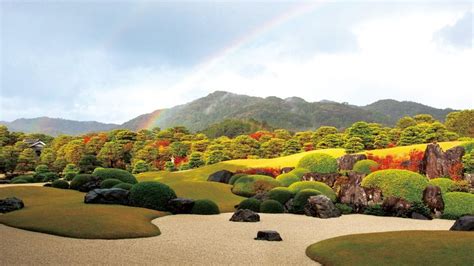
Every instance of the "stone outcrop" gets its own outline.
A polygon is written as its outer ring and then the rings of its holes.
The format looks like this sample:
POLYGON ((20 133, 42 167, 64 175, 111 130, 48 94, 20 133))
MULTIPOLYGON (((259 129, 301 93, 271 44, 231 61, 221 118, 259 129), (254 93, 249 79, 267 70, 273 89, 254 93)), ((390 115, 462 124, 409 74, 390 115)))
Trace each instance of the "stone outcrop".
POLYGON ((444 210, 444 200, 443 200, 441 191, 440 187, 432 185, 428 185, 423 192, 423 196, 422 198, 423 202, 431 211, 436 216, 440 216, 441 214, 444 210))
POLYGON ((460 146, 452 148, 444 152, 438 144, 431 143, 427 145, 424 155, 423 159, 420 165, 420 173, 424 174, 431 179, 439 177, 454 177, 451 175, 455 174, 461 176, 462 176, 462 166, 460 169, 458 165, 462 164, 462 157, 465 152, 464 148, 460 146))
POLYGON ((281 173, 284 174, 282 173, 287 173, 295 169, 295 167, 283 167, 285 168, 281 168, 281 173))
POLYGON ((323 195, 318 195, 316 196, 312 196, 308 199, 308 203, 305 205, 304 210, 305 215, 314 217, 323 218, 330 218, 342 216, 340 210, 335 207, 335 206, 329 198, 323 195))
POLYGON ((350 205, 356 213, 361 213, 367 207, 368 203, 367 195, 364 189, 360 184, 365 174, 356 173, 351 171, 352 172, 348 172, 347 176, 341 177, 338 179, 335 185, 337 188, 339 201, 344 204, 350 205))
POLYGON ((0 213, 6 213, 17 210, 22 209, 24 206, 24 204, 22 200, 18 198, 14 197, 9 197, 11 198, 0 199, 0 213))
POLYGON ((331 187, 333 187, 336 181, 340 176, 340 174, 338 173, 321 174, 319 173, 307 173, 300 179, 303 181, 317 181, 322 182, 326 184, 331 187))
POLYGON ((124 189, 118 188, 111 188, 109 189, 94 189, 90 191, 85 195, 84 199, 84 203, 105 204, 110 204, 129 205, 129 191, 124 189))
POLYGON ((474 231, 474 216, 464 216, 460 218, 459 218, 450 229, 452 231, 474 231))
POLYGON ((192 209, 194 206, 195 201, 193 199, 181 198, 174 198, 169 201, 167 206, 169 211, 174 214, 190 214, 192 213, 192 209))
POLYGON ((238 209, 233 215, 230 219, 229 221, 238 222, 259 222, 260 220, 260 215, 248 209, 238 209))
POLYGON ((228 184, 230 180, 230 179, 234 174, 233 172, 226 170, 221 170, 212 174, 208 177, 207 181, 218 182, 228 184))
POLYGON ((87 192, 91 191, 95 189, 100 189, 100 185, 102 181, 99 177, 95 176, 92 176, 90 181, 86 182, 76 189, 81 192, 87 192))
POLYGON ((387 215, 400 217, 404 217, 408 215, 410 211, 411 205, 408 201, 402 198, 391 196, 386 198, 385 198, 382 204, 382 208, 387 215))
POLYGON ((367 203, 370 207, 371 206, 378 204, 381 204, 383 201, 383 194, 381 189, 375 188, 364 188, 365 192, 367 196, 367 203))
POLYGON ((275 231, 269 230, 265 230, 263 231, 258 231, 257 236, 255 239, 256 240, 277 241, 282 241, 282 239, 279 233, 275 231))
POLYGON ((347 154, 338 158, 337 160, 339 167, 340 170, 352 170, 355 163, 358 161, 367 159, 367 156, 364 154, 347 154))

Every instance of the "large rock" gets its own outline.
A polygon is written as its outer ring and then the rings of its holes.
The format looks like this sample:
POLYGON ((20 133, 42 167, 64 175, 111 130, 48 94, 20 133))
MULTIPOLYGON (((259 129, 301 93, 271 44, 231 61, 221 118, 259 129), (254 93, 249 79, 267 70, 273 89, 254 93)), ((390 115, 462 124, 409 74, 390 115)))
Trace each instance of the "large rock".
POLYGON ((399 197, 390 196, 390 197, 385 198, 382 204, 382 208, 387 215, 399 217, 407 217, 409 214, 411 206, 411 203, 404 199, 399 197))
POLYGON ((307 173, 300 179, 303 181, 317 181, 322 182, 326 184, 331 187, 333 187, 336 181, 340 176, 340 174, 338 173, 321 174, 319 173, 307 173))
POLYGON ((430 208, 431 212, 435 214, 439 214, 437 216, 444 211, 444 200, 443 200, 441 191, 440 187, 432 185, 428 185, 423 192, 423 196, 422 199, 424 204, 429 208, 430 208))
POLYGON ((462 157, 465 152, 464 148, 460 146, 452 148, 444 152, 438 144, 431 143, 427 145, 424 155, 423 159, 420 165, 420 173, 424 174, 431 179, 439 177, 453 177, 454 174, 458 176, 462 176, 462 166, 462 157))
POLYGON ((351 206, 355 212, 360 213, 367 207, 368 203, 367 195, 364 189, 360 184, 365 174, 357 173, 352 171, 347 173, 347 176, 342 177, 337 180, 337 184, 338 190, 338 197, 341 203, 346 204, 351 206))
POLYGON ((337 160, 339 167, 340 170, 352 170, 355 163, 358 161, 367 159, 367 156, 364 154, 347 154, 338 158, 337 160))
POLYGON ((77 190, 81 192, 87 192, 91 191, 95 189, 100 189, 100 185, 102 181, 99 177, 95 176, 92 176, 90 181, 87 182, 80 186, 77 190))
POLYGON ((90 191, 85 195, 84 199, 84 203, 109 204, 113 204, 128 205, 129 201, 129 191, 124 189, 118 188, 111 188, 109 189, 95 189, 90 191))
POLYGON ((238 222, 259 222, 260 220, 260 215, 248 209, 238 209, 233 215, 230 219, 229 221, 238 222))
POLYGON ((174 214, 190 214, 192 213, 192 209, 194 205, 195 201, 193 199, 181 198, 174 198, 169 201, 167 206, 170 212, 174 214))
POLYGON ((287 213, 292 213, 294 209, 294 199, 293 198, 289 199, 283 206, 284 208, 284 212, 287 213))
POLYGON ((371 206, 379 204, 382 204, 383 200, 383 194, 381 189, 377 188, 364 188, 365 192, 367 196, 368 205, 371 206))
POLYGON ((450 229, 452 231, 474 231, 474 216, 464 216, 460 218, 459 218, 450 229))
POLYGON ((269 230, 264 230, 262 231, 258 231, 257 236, 255 239, 256 240, 277 241, 282 241, 282 239, 279 233, 275 231, 269 230))
POLYGON ((339 209, 337 209, 330 199, 326 196, 322 195, 318 195, 316 196, 312 196, 308 199, 308 203, 305 205, 304 210, 305 214, 308 216, 323 218, 328 218, 337 217, 341 216, 341 213, 339 209))
POLYGON ((218 182, 228 184, 230 180, 230 179, 234 174, 234 173, 227 170, 221 170, 212 174, 208 177, 207 181, 218 182))
POLYGON ((295 169, 295 167, 283 167, 285 168, 281 168, 281 172, 282 174, 287 173, 295 169))
POLYGON ((22 209, 24 206, 24 204, 22 200, 18 198, 14 197, 12 197, 10 198, 0 199, 0 213, 6 213, 17 210, 22 209))

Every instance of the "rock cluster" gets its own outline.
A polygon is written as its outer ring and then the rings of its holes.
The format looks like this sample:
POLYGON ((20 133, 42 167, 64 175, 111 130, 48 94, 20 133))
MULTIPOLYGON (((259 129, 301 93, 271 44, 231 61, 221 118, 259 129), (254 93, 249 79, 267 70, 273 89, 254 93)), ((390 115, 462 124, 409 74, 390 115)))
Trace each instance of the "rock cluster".
POLYGON ((195 201, 193 199, 181 198, 173 198, 175 199, 171 199, 168 203, 168 208, 171 213, 176 214, 190 214, 192 213, 192 209, 194 206, 195 201))
MULTIPOLYGON (((431 179, 439 177, 444 177, 448 176, 452 177, 454 171, 456 166, 462 163, 462 157, 466 151, 463 147, 459 146, 450 149, 444 152, 438 144, 431 143, 427 145, 423 159, 420 165, 420 173, 424 174, 431 179)), ((458 171, 462 171, 462 169, 458 169, 458 171)), ((462 173, 455 173, 460 175, 462 173)))
POLYGON ((322 195, 318 195, 316 196, 312 196, 308 199, 308 203, 305 205, 304 210, 305 215, 314 217, 323 218, 330 218, 337 217, 341 216, 341 213, 339 209, 337 209, 330 199, 326 196, 322 195))
POLYGON ((228 184, 230 180, 230 179, 234 174, 233 172, 226 170, 221 170, 212 174, 208 177, 207 181, 218 182, 228 184))
POLYGON ((18 198, 14 197, 12 197, 10 198, 0 199, 0 213, 6 213, 17 210, 22 209, 24 206, 24 204, 22 200, 18 198))
POLYGON ((258 231, 257 236, 255 239, 256 240, 277 241, 282 241, 282 239, 279 233, 275 231, 271 230, 264 230, 262 231, 258 231))
POLYGON ((459 218, 450 229, 452 231, 474 231, 474 216, 464 216, 460 218, 459 218))
POLYGON ((129 191, 124 189, 116 188, 111 188, 109 189, 94 189, 90 191, 85 195, 84 199, 84 203, 106 204, 110 204, 129 205, 129 191))
POLYGON ((260 221, 260 217, 259 214, 247 209, 238 209, 233 215, 230 219, 230 221, 235 222, 258 222, 260 221))
POLYGON ((343 156, 342 156, 337 159, 340 171, 341 170, 352 170, 355 163, 361 160, 363 160, 367 159, 367 156, 364 154, 347 154, 343 156))

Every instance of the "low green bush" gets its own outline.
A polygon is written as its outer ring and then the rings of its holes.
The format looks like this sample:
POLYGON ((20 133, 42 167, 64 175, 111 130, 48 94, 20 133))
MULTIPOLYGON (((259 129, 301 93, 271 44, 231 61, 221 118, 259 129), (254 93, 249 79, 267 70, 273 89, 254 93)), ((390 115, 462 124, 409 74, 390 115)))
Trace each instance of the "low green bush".
POLYGON ((371 173, 373 169, 376 169, 379 165, 378 163, 372 160, 367 159, 365 160, 361 160, 356 162, 354 165, 352 170, 358 173, 362 173, 367 175, 371 173))
POLYGON ((428 183, 428 179, 418 173, 406 170, 391 169, 387 170, 380 170, 370 174, 363 179, 361 185, 367 188, 378 188, 382 190, 384 197, 389 197, 391 196, 400 197, 411 202, 420 201, 422 197, 422 194, 428 183))
POLYGON ((316 181, 299 181, 289 186, 290 191, 296 194, 298 192, 304 189, 314 189, 319 191, 324 195, 331 199, 334 203, 336 200, 336 195, 332 188, 327 185, 324 183, 316 181))
MULTIPOLYGON (((21 180, 26 181, 21 183, 33 183, 35 180, 33 176, 29 175, 19 175, 21 176, 17 176, 12 179, 11 182, 12 183, 18 180, 21 180)), ((17 183, 15 184, 20 184, 18 183, 17 183)))
POLYGON ((145 181, 132 186, 129 197, 131 204, 138 207, 153 209, 161 211, 166 211, 169 200, 176 198, 176 192, 167 185, 159 182, 151 181, 145 181))
POLYGON ((386 214, 381 205, 380 204, 376 204, 376 205, 369 206, 364 210, 364 214, 378 216, 386 216, 386 214))
POLYGON ((263 202, 260 207, 260 212, 265 213, 282 213, 284 212, 284 208, 282 204, 279 202, 275 200, 271 200, 271 199, 263 202))
POLYGON ((13 180, 9 183, 12 184, 20 184, 31 183, 24 179, 16 179, 14 180, 13 180))
POLYGON ((120 169, 110 168, 106 168, 98 167, 93 171, 93 175, 98 177, 102 180, 110 179, 114 178, 126 183, 134 184, 138 183, 134 175, 127 171, 120 169))
POLYGON ((220 212, 218 205, 214 202, 210 200, 206 199, 202 199, 200 200, 196 200, 192 209, 192 214, 207 215, 219 214, 220 212))
POLYGON ((449 189, 454 185, 454 181, 448 178, 436 178, 429 180, 429 184, 440 187, 441 191, 443 195, 448 192, 449 192, 449 189))
POLYGON ((125 183, 121 182, 121 183, 114 185, 113 188, 119 188, 127 190, 130 190, 133 186, 133 185, 129 183, 125 183))
POLYGON ((35 180, 36 179, 41 182, 51 182, 56 180, 59 179, 59 175, 53 172, 45 172, 47 173, 42 173, 35 176, 35 180))
POLYGON ((354 209, 350 206, 345 204, 340 203, 336 203, 335 206, 337 208, 341 211, 342 214, 351 214, 353 210, 354 209))
POLYGON ((462 192, 448 192, 443 196, 445 204, 444 214, 444 218, 452 218, 456 219, 465 215, 474 215, 474 194, 462 192))
POLYGON ((293 192, 291 192, 289 188, 283 187, 276 187, 268 192, 268 195, 269 199, 275 200, 281 203, 282 204, 284 204, 294 196, 293 192))
POLYGON ((35 169, 35 171, 37 174, 42 173, 50 172, 50 171, 47 165, 42 164, 38 165, 35 169))
POLYGON ((52 182, 52 185, 51 186, 55 188, 65 189, 69 189, 69 183, 67 181, 63 180, 55 180, 56 181, 52 182))
POLYGON ((297 168, 293 169, 293 170, 288 173, 290 173, 297 176, 297 177, 301 179, 305 174, 309 173, 311 172, 307 169, 303 168, 297 168))
POLYGON ((411 208, 409 209, 409 213, 411 213, 415 212, 421 214, 426 217, 430 217, 431 215, 431 211, 424 203, 420 201, 415 201, 417 202, 413 202, 411 208))
POLYGON ((253 198, 248 198, 250 199, 245 199, 239 203, 241 204, 238 205, 238 209, 247 209, 251 210, 255 212, 259 212, 260 211, 261 201, 253 198))
POLYGON ((271 177, 263 175, 247 175, 239 178, 237 180, 234 184, 232 191, 234 194, 246 197, 250 197, 255 195, 259 192, 263 192, 268 191, 275 187, 281 186, 280 182, 279 182, 271 177))
POLYGON ((65 172, 64 174, 63 172, 64 179, 70 181, 79 173, 76 172, 65 172))
POLYGON ((284 174, 280 174, 280 175, 276 177, 276 180, 280 182, 282 186, 287 187, 296 182, 300 181, 301 179, 294 174, 290 173, 286 173, 284 174))
POLYGON ((230 185, 234 185, 237 180, 241 177, 246 176, 246 174, 236 174, 234 175, 230 178, 229 183, 230 185))
POLYGON ((106 189, 111 188, 118 184, 123 183, 122 181, 117 179, 112 178, 104 180, 100 183, 100 187, 103 189, 106 189))
POLYGON ((72 180, 70 184, 70 189, 78 190, 81 186, 88 182, 92 179, 92 175, 88 174, 77 174, 72 180))
POLYGON ((320 153, 312 153, 314 154, 309 154, 303 157, 298 163, 297 168, 304 168, 308 170, 313 173, 319 173, 324 174, 329 173, 333 173, 337 172, 338 168, 338 164, 336 158, 326 154, 320 153))
POLYGON ((293 212, 298 214, 299 213, 303 213, 304 211, 304 207, 308 202, 309 197, 314 196, 320 195, 323 194, 319 191, 314 189, 303 189, 297 193, 296 194, 293 201, 293 212))

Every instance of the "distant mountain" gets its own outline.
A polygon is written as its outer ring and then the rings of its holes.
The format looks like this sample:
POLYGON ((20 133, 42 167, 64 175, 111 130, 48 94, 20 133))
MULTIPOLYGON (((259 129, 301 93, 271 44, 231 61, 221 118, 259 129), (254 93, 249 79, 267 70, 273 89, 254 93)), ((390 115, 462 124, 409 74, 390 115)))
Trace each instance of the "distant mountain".
POLYGON ((11 131, 38 132, 55 135, 60 134, 81 134, 93 131, 104 131, 119 128, 127 128, 133 130, 138 130, 155 126, 166 128, 179 125, 188 127, 191 131, 201 131, 206 129, 210 126, 221 122, 227 119, 247 121, 251 119, 262 122, 274 128, 285 128, 293 131, 314 129, 324 125, 345 128, 358 121, 376 122, 389 126, 393 126, 399 118, 407 115, 412 116, 418 114, 430 114, 437 119, 443 121, 446 115, 455 110, 451 109, 438 109, 414 102, 390 100, 381 100, 365 106, 358 106, 330 101, 309 102, 297 97, 283 99, 273 96, 264 98, 242 95, 221 91, 217 91, 204 97, 185 104, 176 106, 168 109, 157 110, 151 113, 141 115, 120 125, 95 122, 84 122, 50 118, 18 119, 12 122, 0 122, 8 126, 11 131))

